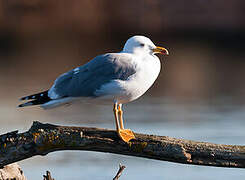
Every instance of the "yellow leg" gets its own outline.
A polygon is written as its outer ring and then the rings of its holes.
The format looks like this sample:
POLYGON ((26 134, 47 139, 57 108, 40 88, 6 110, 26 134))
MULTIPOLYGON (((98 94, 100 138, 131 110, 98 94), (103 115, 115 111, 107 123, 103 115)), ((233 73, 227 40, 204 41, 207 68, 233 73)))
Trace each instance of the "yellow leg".
POLYGON ((118 104, 116 102, 113 107, 113 109, 115 120, 116 128, 117 132, 118 132, 120 128, 118 118, 118 107, 117 109, 118 104))
POLYGON ((123 121, 123 117, 122 104, 119 104, 118 107, 118 113, 120 125, 121 130, 122 129, 124 129, 123 121))
MULTIPOLYGON (((118 122, 117 126, 119 126, 118 119, 119 117, 120 126, 118 130, 117 128, 117 132, 119 136, 124 142, 128 142, 132 139, 135 139, 134 133, 129 129, 124 129, 123 121, 123 117, 122 104, 119 104, 118 107, 117 113, 118 111, 117 118, 117 124, 118 122)), ((115 108, 115 103, 114 106, 115 108)))

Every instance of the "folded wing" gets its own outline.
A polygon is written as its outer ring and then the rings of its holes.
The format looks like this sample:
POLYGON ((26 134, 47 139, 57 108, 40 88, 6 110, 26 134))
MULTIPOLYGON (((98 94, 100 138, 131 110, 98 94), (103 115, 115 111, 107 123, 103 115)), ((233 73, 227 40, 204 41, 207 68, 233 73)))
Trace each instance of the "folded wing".
POLYGON ((122 53, 111 53, 107 54, 98 56, 86 64, 70 71, 64 74, 57 78, 54 84, 50 90, 49 90, 48 94, 51 99, 57 99, 65 97, 91 97, 95 96, 95 91, 105 84, 113 80, 125 80, 127 79, 136 72, 136 68, 132 61, 131 57, 129 55, 122 53))

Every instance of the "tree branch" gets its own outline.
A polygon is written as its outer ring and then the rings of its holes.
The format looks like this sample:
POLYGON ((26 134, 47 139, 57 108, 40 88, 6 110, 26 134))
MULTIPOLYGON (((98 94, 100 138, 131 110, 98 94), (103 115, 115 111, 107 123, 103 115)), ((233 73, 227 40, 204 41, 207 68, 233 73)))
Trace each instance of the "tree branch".
POLYGON ((5 134, 0 136, 0 166, 2 167, 8 164, 32 157, 36 155, 45 155, 50 152, 62 150, 83 150, 105 152, 134 156, 180 163, 224 167, 230 167, 245 168, 245 146, 231 145, 226 145, 207 143, 173 138, 165 136, 160 136, 140 134, 135 134, 136 139, 128 143, 125 143, 119 139, 116 132, 112 130, 82 127, 72 127, 60 126, 49 124, 43 124, 39 122, 34 122, 31 128, 27 131, 23 133, 19 133, 16 131, 5 134))

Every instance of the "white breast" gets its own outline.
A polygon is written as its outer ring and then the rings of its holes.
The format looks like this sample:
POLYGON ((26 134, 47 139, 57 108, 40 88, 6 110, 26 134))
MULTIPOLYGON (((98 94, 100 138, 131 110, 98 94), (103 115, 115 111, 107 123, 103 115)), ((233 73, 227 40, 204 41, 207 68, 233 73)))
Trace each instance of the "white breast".
POLYGON ((157 56, 151 55, 147 56, 146 55, 143 59, 139 57, 134 58, 134 62, 131 62, 136 64, 136 69, 137 67, 136 73, 128 78, 128 79, 124 81, 120 80, 115 80, 102 86, 96 93, 101 98, 98 98, 104 101, 107 100, 111 103, 112 103, 112 101, 120 103, 126 103, 134 100, 138 98, 144 94, 152 85, 157 78, 159 74, 161 65, 159 60, 157 56))
POLYGON ((158 57, 149 55, 150 56, 146 56, 145 59, 141 60, 141 62, 139 62, 139 67, 140 67, 136 73, 131 77, 129 79, 127 83, 125 83, 126 86, 129 92, 131 92, 132 97, 131 97, 130 101, 134 100, 141 96, 152 86, 154 82, 157 78, 160 72, 160 68, 161 66, 158 57))

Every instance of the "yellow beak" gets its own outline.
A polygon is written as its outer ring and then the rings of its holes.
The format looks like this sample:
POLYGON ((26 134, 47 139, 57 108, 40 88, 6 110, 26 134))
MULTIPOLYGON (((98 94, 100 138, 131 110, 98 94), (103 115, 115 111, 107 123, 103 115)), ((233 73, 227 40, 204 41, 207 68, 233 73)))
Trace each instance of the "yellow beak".
POLYGON ((155 53, 159 53, 165 55, 169 55, 169 54, 168 50, 162 47, 157 46, 154 50, 153 48, 153 52, 155 53))

